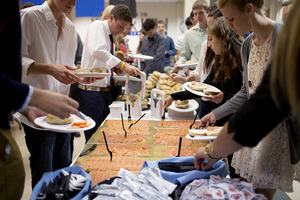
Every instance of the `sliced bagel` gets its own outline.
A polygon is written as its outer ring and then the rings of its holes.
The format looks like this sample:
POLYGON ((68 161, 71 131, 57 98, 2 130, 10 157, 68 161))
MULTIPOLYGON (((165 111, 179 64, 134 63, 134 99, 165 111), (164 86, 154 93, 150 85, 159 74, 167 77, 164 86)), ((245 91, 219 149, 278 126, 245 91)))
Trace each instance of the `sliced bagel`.
POLYGON ((203 90, 207 89, 207 86, 204 85, 200 83, 198 83, 194 81, 192 81, 188 86, 193 90, 199 91, 203 91, 203 90))
POLYGON ((74 119, 71 115, 67 118, 63 119, 60 118, 51 114, 47 114, 47 115, 46 119, 47 123, 52 124, 60 124, 58 125, 68 124, 72 123, 74 120, 74 119))
POLYGON ((178 100, 176 100, 175 103, 175 107, 178 108, 187 108, 188 106, 188 102, 189 104, 188 100, 182 100, 184 101, 178 100))
POLYGON ((211 131, 207 131, 207 134, 206 132, 207 136, 217 136, 218 136, 218 135, 221 131, 223 127, 219 127, 211 131))
POLYGON ((206 89, 202 91, 205 93, 203 94, 212 95, 216 95, 220 93, 220 91, 219 90, 211 89, 206 89))
POLYGON ((193 137, 197 135, 199 135, 206 136, 206 135, 208 131, 205 129, 190 129, 189 131, 189 135, 193 137))
POLYGON ((91 71, 87 69, 75 69, 77 70, 73 70, 70 72, 77 73, 91 73, 91 71))

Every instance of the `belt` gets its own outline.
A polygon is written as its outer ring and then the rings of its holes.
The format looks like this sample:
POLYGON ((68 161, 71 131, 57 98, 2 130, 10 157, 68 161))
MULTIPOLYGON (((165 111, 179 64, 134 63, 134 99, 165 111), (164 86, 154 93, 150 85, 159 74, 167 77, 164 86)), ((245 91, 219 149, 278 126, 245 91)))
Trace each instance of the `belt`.
POLYGON ((86 86, 79 83, 78 84, 78 88, 83 89, 81 90, 94 91, 104 92, 108 92, 110 91, 110 87, 104 87, 90 86, 86 86))

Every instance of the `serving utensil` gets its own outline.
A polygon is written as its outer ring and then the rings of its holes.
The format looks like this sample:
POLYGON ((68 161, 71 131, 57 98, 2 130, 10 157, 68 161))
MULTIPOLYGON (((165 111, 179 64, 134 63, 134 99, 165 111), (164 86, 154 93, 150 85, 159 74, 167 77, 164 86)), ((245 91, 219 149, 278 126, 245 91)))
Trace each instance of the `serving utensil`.
POLYGON ((178 154, 176 157, 180 157, 181 150, 182 138, 181 136, 179 140, 178 154))
POLYGON ((125 132, 125 139, 127 136, 127 132, 124 127, 123 116, 122 112, 121 115, 122 127, 125 132))
POLYGON ((194 122, 190 125, 190 129, 192 129, 192 125, 193 126, 198 115, 200 109, 198 109, 193 121, 194 122))
POLYGON ((164 114, 163 112, 162 120, 164 120, 165 119, 165 115, 166 109, 164 109, 164 114))
POLYGON ((104 131, 102 131, 103 133, 104 141, 105 139, 106 148, 110 156, 110 161, 112 161, 112 157, 113 155, 111 151, 109 150, 106 138, 104 131))
MULTIPOLYGON (((131 120, 130 109, 130 105, 128 103, 128 120, 131 120)), ((122 113, 121 112, 121 114, 122 114, 122 113)))
POLYGON ((91 147, 84 151, 79 155, 80 157, 83 156, 88 152, 95 150, 95 149, 97 146, 97 144, 93 144, 91 147))
POLYGON ((146 115, 146 113, 144 113, 137 121, 131 124, 130 124, 129 128, 130 130, 131 126, 135 125, 138 121, 146 115))

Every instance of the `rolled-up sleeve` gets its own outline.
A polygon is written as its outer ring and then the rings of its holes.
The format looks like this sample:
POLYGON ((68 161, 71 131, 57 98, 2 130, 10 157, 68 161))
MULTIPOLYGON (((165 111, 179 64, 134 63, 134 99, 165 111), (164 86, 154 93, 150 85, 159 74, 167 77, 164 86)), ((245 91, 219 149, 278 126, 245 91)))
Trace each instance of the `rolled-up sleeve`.
POLYGON ((111 46, 108 44, 106 44, 106 41, 104 37, 100 37, 100 36, 104 36, 106 34, 102 28, 96 23, 92 23, 89 32, 88 30, 88 35, 85 37, 89 37, 88 44, 86 44, 88 48, 89 54, 92 55, 93 58, 102 62, 105 62, 108 67, 112 68, 119 64, 121 61, 116 57, 111 54, 110 51, 107 50, 107 46, 111 46))
POLYGON ((36 61, 30 58, 29 55, 30 48, 32 44, 33 40, 36 35, 36 32, 34 26, 34 20, 31 19, 31 17, 30 13, 20 12, 21 21, 22 33, 22 76, 27 76, 27 72, 32 63, 36 62, 36 61))

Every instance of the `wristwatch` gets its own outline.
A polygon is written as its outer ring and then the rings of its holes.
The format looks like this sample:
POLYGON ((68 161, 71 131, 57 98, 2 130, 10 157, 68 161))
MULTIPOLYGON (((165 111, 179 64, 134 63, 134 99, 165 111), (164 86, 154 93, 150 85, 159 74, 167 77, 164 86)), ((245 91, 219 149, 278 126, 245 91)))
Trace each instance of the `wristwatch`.
MULTIPOLYGON (((213 143, 209 143, 205 146, 205 149, 204 153, 206 157, 212 160, 219 160, 222 158, 215 158, 210 155, 209 147, 210 148, 211 147, 213 143)), ((214 154, 213 152, 210 153, 214 154)))

